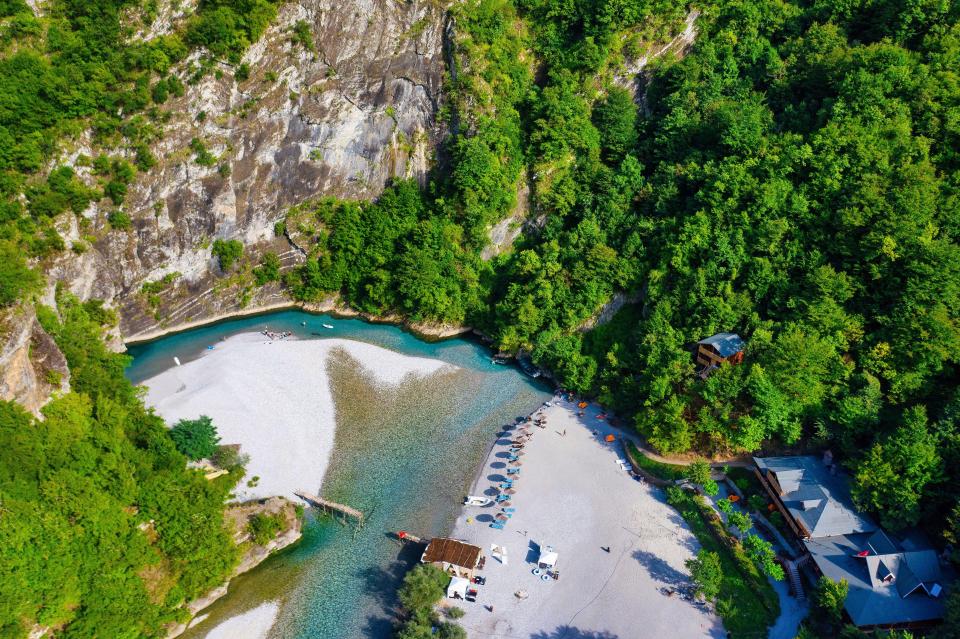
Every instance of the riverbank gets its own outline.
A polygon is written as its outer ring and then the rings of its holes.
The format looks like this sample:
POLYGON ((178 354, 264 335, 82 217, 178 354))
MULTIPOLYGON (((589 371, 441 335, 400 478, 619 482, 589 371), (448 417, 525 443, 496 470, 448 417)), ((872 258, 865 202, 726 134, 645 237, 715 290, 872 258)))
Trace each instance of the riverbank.
MULTIPOLYGON (((224 353, 224 344, 239 334, 263 331, 292 332, 298 340, 276 342, 262 349, 307 347, 334 338, 361 343, 376 352, 391 351, 393 357, 423 359, 443 365, 435 374, 407 377, 398 385, 381 384, 372 368, 380 368, 385 358, 379 356, 362 363, 345 350, 338 350, 325 361, 337 426, 332 454, 320 490, 309 491, 363 511, 366 524, 360 531, 346 528, 335 518, 309 512, 302 541, 257 569, 230 582, 230 593, 203 611, 182 639, 243 635, 269 623, 268 635, 300 639, 321 636, 327 639, 390 638, 396 589, 408 567, 418 559, 384 541, 384 530, 410 529, 431 537, 449 531, 459 511, 459 500, 485 456, 492 437, 500 425, 530 412, 551 396, 537 383, 510 366, 497 366, 477 340, 452 339, 427 343, 396 327, 350 319, 338 320, 297 311, 282 311, 267 315, 221 323, 131 348, 134 361, 127 374, 137 384, 170 371, 176 356, 187 366, 224 353)), ((302 373, 293 368, 282 373, 288 384, 275 403, 278 410, 303 388, 302 373)), ((244 360, 240 365, 256 370, 260 362, 244 360)), ((271 438, 277 417, 267 421, 271 438)))
POLYGON ((452 536, 480 546, 488 556, 483 574, 487 579, 474 603, 445 601, 466 610, 461 622, 471 637, 517 638, 567 636, 637 636, 638 623, 644 627, 644 636, 723 637, 724 631, 717 616, 678 595, 666 596, 660 589, 684 587, 689 577, 683 561, 693 557, 699 546, 685 523, 665 502, 660 492, 633 479, 617 461, 623 457, 618 443, 605 440, 616 432, 601 418, 599 408, 590 406, 580 415, 575 403, 557 401, 537 412, 545 418, 545 427, 530 426, 531 436, 515 463, 511 463, 509 449, 516 430, 497 440, 472 488, 472 494, 496 495, 498 483, 510 476, 517 477, 509 508, 513 509, 502 530, 489 526, 497 519, 498 507, 464 507, 454 526, 452 536), (558 554, 559 579, 544 579, 533 573, 540 550, 549 544, 558 554), (490 556, 493 543, 506 549, 507 561, 503 564, 490 556))
MULTIPOLYGON (((258 502, 238 504, 229 508, 225 513, 225 523, 235 530, 235 540, 244 550, 238 565, 224 583, 200 598, 186 604, 190 619, 183 623, 173 624, 167 629, 166 639, 173 639, 181 635, 194 625, 203 621, 205 617, 202 612, 227 594, 230 582, 239 575, 249 572, 272 555, 294 544, 301 539, 303 524, 301 512, 295 503, 279 496, 258 502), (262 545, 254 543, 246 529, 247 524, 254 515, 278 515, 283 518, 284 526, 271 541, 262 545)), ((247 638, 265 637, 273 622, 277 609, 276 604, 266 604, 260 610, 244 619, 236 618, 233 625, 243 629, 247 638), (257 632, 249 631, 259 627, 257 632)), ((241 636, 238 634, 228 634, 223 636, 241 636)), ((211 632, 210 637, 217 636, 211 632)))
POLYGON ((408 377, 423 377, 432 375, 448 365, 441 361, 406 356, 369 344, 336 338, 307 340, 273 339, 259 333, 244 333, 213 344, 200 358, 180 366, 175 366, 144 382, 147 392, 145 399, 169 424, 203 415, 211 417, 219 432, 222 444, 240 445, 240 452, 249 456, 246 481, 237 485, 236 494, 242 501, 281 495, 294 500, 297 491, 319 492, 334 445, 336 424, 334 403, 327 368, 330 357, 345 353, 380 386, 396 387, 408 377))
POLYGON ((342 303, 338 296, 333 296, 319 303, 304 303, 291 300, 269 304, 251 306, 240 310, 206 316, 202 318, 160 327, 123 336, 122 344, 126 346, 138 345, 199 328, 210 326, 236 319, 254 317, 287 310, 297 310, 316 315, 326 314, 336 318, 351 319, 357 318, 371 323, 397 326, 419 338, 426 341, 444 340, 473 332, 472 327, 449 324, 442 324, 426 322, 412 322, 398 314, 376 315, 358 311, 342 303))

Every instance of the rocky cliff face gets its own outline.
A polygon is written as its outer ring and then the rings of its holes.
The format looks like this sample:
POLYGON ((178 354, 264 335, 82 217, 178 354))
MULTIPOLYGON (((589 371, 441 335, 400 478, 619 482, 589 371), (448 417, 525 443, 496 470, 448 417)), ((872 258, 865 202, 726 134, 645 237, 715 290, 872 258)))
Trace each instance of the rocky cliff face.
POLYGON ((32 307, 26 306, 13 309, 0 319, 0 324, 4 329, 5 342, 0 347, 0 398, 17 401, 27 410, 36 414, 53 392, 67 390, 69 380, 69 370, 65 359, 52 338, 40 326, 32 307))
MULTIPOLYGON (((441 133, 436 119, 443 74, 443 11, 436 2, 379 0, 302 0, 283 4, 269 32, 243 57, 251 70, 249 80, 235 82, 235 69, 224 64, 187 89, 186 94, 163 105, 172 114, 154 151, 160 163, 131 187, 124 209, 133 219, 132 231, 110 230, 105 217, 113 208, 107 200, 85 212, 84 220, 66 219, 62 231, 68 242, 92 245, 82 255, 64 254, 49 271, 51 282, 64 282, 77 296, 105 299, 121 312, 120 332, 128 338, 250 307, 265 307, 285 300, 280 288, 255 289, 247 276, 221 277, 209 246, 214 239, 240 239, 252 254, 275 251, 287 268, 302 260, 301 252, 274 234, 274 225, 292 204, 325 195, 353 198, 374 198, 391 178, 424 178, 441 133), (309 25, 315 50, 293 40, 292 29, 299 21, 309 25), (197 139, 218 159, 208 167, 198 163, 190 142, 197 139), (143 283, 160 281, 166 275, 170 283, 151 298, 141 292, 143 283), (92 228, 97 241, 89 243, 92 228)), ((163 9, 150 33, 163 33, 185 9, 182 2, 176 14, 163 9)), ((91 149, 77 148, 72 157, 91 149)))

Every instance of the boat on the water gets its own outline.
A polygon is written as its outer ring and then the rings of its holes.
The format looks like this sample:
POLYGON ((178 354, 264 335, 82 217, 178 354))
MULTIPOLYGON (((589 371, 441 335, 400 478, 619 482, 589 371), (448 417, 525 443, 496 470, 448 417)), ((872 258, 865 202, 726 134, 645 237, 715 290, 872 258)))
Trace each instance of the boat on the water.
POLYGON ((485 506, 489 505, 493 503, 492 499, 482 496, 478 496, 468 495, 464 500, 464 505, 471 506, 485 506))
POLYGON ((323 325, 322 323, 323 328, 328 329, 333 329, 334 327, 332 325, 324 323, 323 325))

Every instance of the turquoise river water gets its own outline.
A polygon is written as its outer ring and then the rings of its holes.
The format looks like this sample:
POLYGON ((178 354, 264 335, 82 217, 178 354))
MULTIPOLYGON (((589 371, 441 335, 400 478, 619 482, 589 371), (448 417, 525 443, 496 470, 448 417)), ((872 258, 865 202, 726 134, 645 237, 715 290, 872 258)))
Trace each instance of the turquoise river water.
POLYGON ((174 356, 185 363, 225 336, 264 329, 292 331, 299 339, 343 338, 370 343, 408 355, 442 360, 457 366, 388 390, 377 387, 359 365, 346 355, 327 361, 338 424, 333 455, 322 490, 324 496, 364 510, 368 522, 358 532, 327 516, 309 516, 302 540, 231 583, 229 594, 208 609, 209 617, 185 635, 187 639, 202 637, 218 623, 270 601, 281 607, 271 637, 341 639, 384 639, 390 636, 396 588, 405 571, 418 559, 415 549, 400 547, 389 535, 396 530, 407 530, 426 537, 447 533, 499 427, 533 410, 550 396, 549 390, 510 366, 492 364, 489 351, 477 343, 458 338, 429 344, 395 327, 294 311, 282 311, 202 327, 128 348, 134 359, 127 376, 137 384, 174 365, 174 356))

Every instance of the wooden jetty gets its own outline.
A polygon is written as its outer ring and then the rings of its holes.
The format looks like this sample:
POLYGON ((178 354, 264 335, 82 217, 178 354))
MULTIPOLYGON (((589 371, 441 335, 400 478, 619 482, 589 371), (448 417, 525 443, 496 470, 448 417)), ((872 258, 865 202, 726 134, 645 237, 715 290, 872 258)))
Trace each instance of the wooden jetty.
POLYGON ((337 503, 306 492, 301 491, 294 493, 299 497, 312 504, 327 511, 332 512, 340 513, 353 518, 362 526, 364 522, 364 516, 363 512, 346 505, 337 503))
POLYGON ((398 531, 393 535, 398 541, 403 542, 408 542, 418 544, 425 544, 429 543, 430 539, 423 539, 420 537, 405 531, 398 531))

